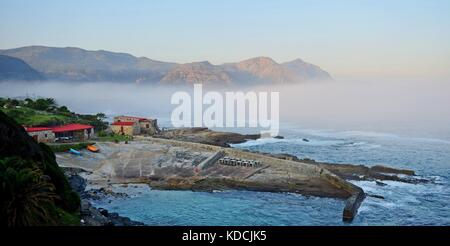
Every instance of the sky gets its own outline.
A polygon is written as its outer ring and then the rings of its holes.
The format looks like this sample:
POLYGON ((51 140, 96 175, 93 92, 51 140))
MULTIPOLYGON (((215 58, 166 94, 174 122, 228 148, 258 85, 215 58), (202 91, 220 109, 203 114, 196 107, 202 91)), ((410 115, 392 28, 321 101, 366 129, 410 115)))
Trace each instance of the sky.
POLYGON ((257 56, 270 56, 279 63, 299 58, 319 66, 337 78, 383 78, 450 79, 450 0, 349 0, 343 1, 327 0, 279 0, 275 1, 253 0, 202 1, 198 0, 156 0, 148 1, 132 0, 128 1, 112 0, 103 1, 83 0, 64 1, 52 0, 0 0, 0 50, 30 45, 39 45, 63 47, 78 47, 91 50, 105 50, 130 53, 136 56, 145 56, 152 59, 182 63, 207 60, 215 64, 238 61, 257 56))

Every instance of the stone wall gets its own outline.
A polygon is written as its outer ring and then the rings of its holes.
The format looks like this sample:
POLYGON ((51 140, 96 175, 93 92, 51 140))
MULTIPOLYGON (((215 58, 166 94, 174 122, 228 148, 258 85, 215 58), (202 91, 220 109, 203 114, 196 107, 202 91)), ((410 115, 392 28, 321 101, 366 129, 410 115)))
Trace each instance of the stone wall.
POLYGON ((148 120, 141 121, 139 122, 140 128, 140 132, 141 134, 145 134, 154 135, 159 133, 160 131, 160 130, 157 124, 157 120, 155 119, 146 121, 148 120))
POLYGON ((43 142, 47 143, 50 142, 54 142, 55 140, 55 134, 50 130, 46 131, 41 131, 29 132, 27 133, 39 142, 43 142))

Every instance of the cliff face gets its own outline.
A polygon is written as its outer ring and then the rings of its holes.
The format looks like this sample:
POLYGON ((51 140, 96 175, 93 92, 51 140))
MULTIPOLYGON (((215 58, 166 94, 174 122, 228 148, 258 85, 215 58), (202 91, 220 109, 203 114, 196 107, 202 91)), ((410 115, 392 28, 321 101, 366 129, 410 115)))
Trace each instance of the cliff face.
MULTIPOLYGON (((58 166, 54 154, 48 146, 44 144, 35 142, 25 131, 23 127, 19 125, 13 120, 0 111, 0 153, 1 175, 3 186, 15 187, 19 190, 29 191, 33 188, 40 187, 44 184, 51 188, 52 199, 43 197, 47 200, 47 205, 55 209, 63 210, 70 213, 78 210, 80 205, 80 200, 77 194, 71 188, 64 174, 58 166), (8 177, 12 172, 19 173, 22 171, 19 167, 19 162, 23 162, 30 163, 23 169, 31 169, 33 174, 37 172, 40 176, 36 182, 32 183, 12 183, 8 177), (16 161, 17 165, 11 162, 11 160, 16 161)), ((2 199, 6 204, 10 200, 11 204, 17 207, 17 199, 24 199, 25 194, 19 194, 9 193, 2 189, 1 193, 2 199)), ((8 215, 3 211, 4 207, 2 205, 1 218, 2 224, 8 215)), ((50 221, 41 221, 43 225, 50 221)), ((35 192, 42 192, 38 188, 35 192)), ((39 193, 39 197, 44 195, 39 193)), ((21 204, 25 206, 29 204, 21 204)), ((51 219, 49 214, 49 220, 51 219)))

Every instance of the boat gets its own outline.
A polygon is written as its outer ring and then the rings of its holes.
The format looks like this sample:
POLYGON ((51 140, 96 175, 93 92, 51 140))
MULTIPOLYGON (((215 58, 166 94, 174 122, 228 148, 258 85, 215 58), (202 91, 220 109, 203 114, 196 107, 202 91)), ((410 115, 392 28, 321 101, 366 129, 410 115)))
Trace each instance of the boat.
POLYGON ((100 149, 97 147, 93 145, 88 145, 87 148, 89 151, 94 152, 99 152, 100 149))
POLYGON ((69 151, 69 153, 76 155, 80 155, 81 157, 81 152, 78 151, 72 148, 70 148, 69 151))

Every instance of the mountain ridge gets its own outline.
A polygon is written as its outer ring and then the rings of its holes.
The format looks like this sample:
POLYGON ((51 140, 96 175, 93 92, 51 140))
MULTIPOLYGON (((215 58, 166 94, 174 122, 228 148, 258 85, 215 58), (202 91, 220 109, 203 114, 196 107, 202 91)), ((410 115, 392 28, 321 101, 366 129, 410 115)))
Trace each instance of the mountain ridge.
POLYGON ((190 84, 194 83, 217 84, 280 83, 294 83, 312 80, 332 80, 331 76, 319 67, 313 64, 307 63, 300 59, 296 59, 290 62, 278 63, 269 57, 260 56, 232 63, 226 63, 218 65, 211 64, 209 61, 193 62, 182 64, 155 60, 145 57, 137 57, 127 53, 102 50, 87 50, 76 47, 51 47, 34 45, 10 49, 0 50, 0 54, 16 58, 22 60, 44 77, 49 80, 74 81, 111 81, 164 84, 190 84))

